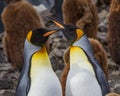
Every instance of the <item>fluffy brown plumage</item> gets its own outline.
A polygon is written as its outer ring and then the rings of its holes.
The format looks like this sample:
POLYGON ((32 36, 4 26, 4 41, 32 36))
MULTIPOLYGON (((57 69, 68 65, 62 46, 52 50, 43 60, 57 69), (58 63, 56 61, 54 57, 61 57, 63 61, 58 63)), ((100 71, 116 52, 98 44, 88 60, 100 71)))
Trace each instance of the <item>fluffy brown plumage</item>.
POLYGON ((107 33, 108 36, 107 37, 108 47, 113 60, 118 64, 120 65, 120 0, 112 0, 110 8, 110 12, 108 20, 109 20, 108 23, 108 35, 107 33))
MULTIPOLYGON (((102 46, 99 42, 100 41, 98 41, 94 39, 89 39, 90 42, 93 48, 94 54, 96 58, 100 64, 103 71, 105 72, 106 78, 108 78, 108 66, 107 57, 105 52, 102 46)), ((67 77, 70 67, 69 56, 69 48, 68 48, 65 53, 64 56, 64 60, 65 64, 66 64, 64 69, 61 75, 61 82, 63 94, 63 96, 65 96, 65 89, 67 77)))
POLYGON ((23 63, 23 51, 24 43, 26 36, 27 33, 31 30, 35 28, 42 27, 44 27, 43 23, 42 25, 41 17, 40 17, 32 6, 32 5, 25 1, 21 0, 6 0, 11 2, 7 2, 8 4, 4 10, 3 11, 2 15, 2 19, 5 29, 5 34, 3 42, 4 42, 4 50, 9 62, 15 67, 20 70, 21 70, 23 63))
POLYGON ((89 38, 97 38, 96 34, 97 36, 98 22, 98 15, 97 10, 93 2, 91 1, 93 0, 64 0, 63 3, 62 9, 63 11, 63 15, 64 23, 66 24, 70 24, 77 25, 79 27, 84 30, 89 38))
POLYGON ((120 96, 120 94, 112 93, 110 93, 105 96, 120 96))

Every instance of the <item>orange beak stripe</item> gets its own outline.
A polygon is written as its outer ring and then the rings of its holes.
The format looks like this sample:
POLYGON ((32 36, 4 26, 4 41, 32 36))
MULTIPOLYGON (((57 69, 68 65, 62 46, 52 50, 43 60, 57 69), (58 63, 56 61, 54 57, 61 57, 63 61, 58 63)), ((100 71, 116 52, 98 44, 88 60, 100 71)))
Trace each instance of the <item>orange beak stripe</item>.
POLYGON ((53 21, 58 27, 63 28, 65 27, 56 21, 54 19, 53 21))
POLYGON ((50 35, 56 32, 57 32, 57 30, 53 30, 51 31, 50 31, 44 34, 43 36, 45 37, 50 35))

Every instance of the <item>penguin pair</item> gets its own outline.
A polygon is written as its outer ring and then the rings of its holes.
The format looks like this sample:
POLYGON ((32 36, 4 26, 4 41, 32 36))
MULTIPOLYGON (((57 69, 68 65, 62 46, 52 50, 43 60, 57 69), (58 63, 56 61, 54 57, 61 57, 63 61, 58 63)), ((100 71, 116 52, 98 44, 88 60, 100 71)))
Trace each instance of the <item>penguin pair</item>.
MULTIPOLYGON (((105 75, 96 59, 95 58, 92 51, 92 48, 86 36, 83 32, 82 30, 75 26, 71 25, 66 25, 62 24, 54 19, 53 18, 53 22, 59 26, 63 32, 68 41, 71 43, 70 52, 70 69, 68 73, 66 83, 65 96, 104 96, 109 92, 109 88, 106 79, 105 75)), ((52 69, 48 56, 46 49, 45 44, 50 34, 54 34, 52 33, 59 31, 57 30, 53 30, 49 31, 45 29, 35 29, 37 30, 30 31, 27 36, 24 47, 24 64, 23 69, 21 73, 20 78, 16 92, 16 96, 49 96, 62 96, 62 89, 60 83, 52 69)))
POLYGON ((58 30, 49 30, 41 28, 38 29, 35 29, 29 32, 25 41, 24 48, 24 65, 21 73, 20 76, 18 84, 16 91, 15 96, 62 96, 62 90, 61 85, 57 77, 52 68, 48 55, 45 44, 48 39, 49 35, 52 34, 58 30))
MULTIPOLYGON (((65 86, 63 90, 64 91, 65 89, 65 93, 63 93, 63 96, 104 96, 108 93, 110 92, 109 86, 104 73, 100 65, 94 55, 92 47, 87 37, 83 31, 79 28, 77 26, 71 25, 66 25, 62 23, 57 21, 54 19, 52 19, 54 23, 62 29, 64 35, 71 45, 69 51, 69 59, 67 59, 70 64, 70 69, 67 65, 67 68, 65 68, 69 70, 69 72, 66 72, 66 81, 63 85, 65 86)), ((62 79, 64 79, 63 77, 62 79)))

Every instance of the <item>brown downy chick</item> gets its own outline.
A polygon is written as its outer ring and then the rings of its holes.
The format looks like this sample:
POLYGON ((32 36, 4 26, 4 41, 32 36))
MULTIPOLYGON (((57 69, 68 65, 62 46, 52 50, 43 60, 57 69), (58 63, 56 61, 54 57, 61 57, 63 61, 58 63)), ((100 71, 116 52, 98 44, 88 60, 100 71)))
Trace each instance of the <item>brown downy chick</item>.
MULTIPOLYGON (((102 46, 97 40, 93 39, 89 39, 90 42, 93 48, 94 54, 96 58, 101 66, 102 69, 105 73, 107 80, 108 78, 108 66, 107 57, 105 52, 102 46)), ((61 76, 61 82, 62 86, 63 96, 65 96, 65 89, 67 76, 70 68, 70 64, 69 60, 70 62, 69 57, 69 47, 65 52, 64 57, 65 67, 61 76)))
POLYGON ((120 94, 112 93, 110 93, 105 96, 120 96, 120 94))
POLYGON ((98 22, 98 16, 97 9, 95 5, 92 1, 93 0, 64 0, 62 8, 63 12, 63 17, 65 24, 71 24, 76 25, 80 28, 84 30, 89 38, 95 38, 96 40, 97 36, 98 22))
POLYGON ((116 63, 120 65, 120 0, 112 0, 110 7, 110 12, 108 20, 108 35, 107 33, 108 36, 107 37, 108 47, 112 58, 116 63))
POLYGON ((3 11, 2 15, 2 19, 5 29, 5 34, 3 42, 4 42, 4 50, 9 62, 16 68, 20 70, 21 70, 21 69, 23 65, 23 48, 25 39, 28 32, 33 29, 37 28, 44 27, 44 23, 43 25, 41 17, 37 14, 36 10, 32 7, 32 5, 25 1, 21 0, 6 0, 6 1, 8 4, 4 10, 3 11))

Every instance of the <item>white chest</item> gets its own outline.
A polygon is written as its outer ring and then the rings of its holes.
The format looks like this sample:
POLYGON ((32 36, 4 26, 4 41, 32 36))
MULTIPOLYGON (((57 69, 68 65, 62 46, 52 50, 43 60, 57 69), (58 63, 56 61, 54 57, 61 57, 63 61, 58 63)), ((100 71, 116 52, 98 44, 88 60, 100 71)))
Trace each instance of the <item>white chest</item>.
POLYGON ((66 96, 102 96, 101 89, 95 77, 95 76, 85 69, 79 69, 78 66, 74 66, 74 68, 70 69, 67 79, 66 86, 66 96))
POLYGON ((66 96, 102 96, 102 94, 101 89, 95 76, 95 74, 91 64, 88 60, 87 56, 86 55, 83 51, 83 50, 78 47, 71 47, 70 52, 70 70, 67 77, 66 88, 66 96))
POLYGON ((53 71, 48 69, 44 70, 46 69, 43 70, 39 69, 41 70, 36 70, 36 73, 34 75, 31 79, 31 83, 30 88, 28 95, 29 96, 62 96, 62 91, 60 83, 57 77, 54 72, 51 72, 53 71))

